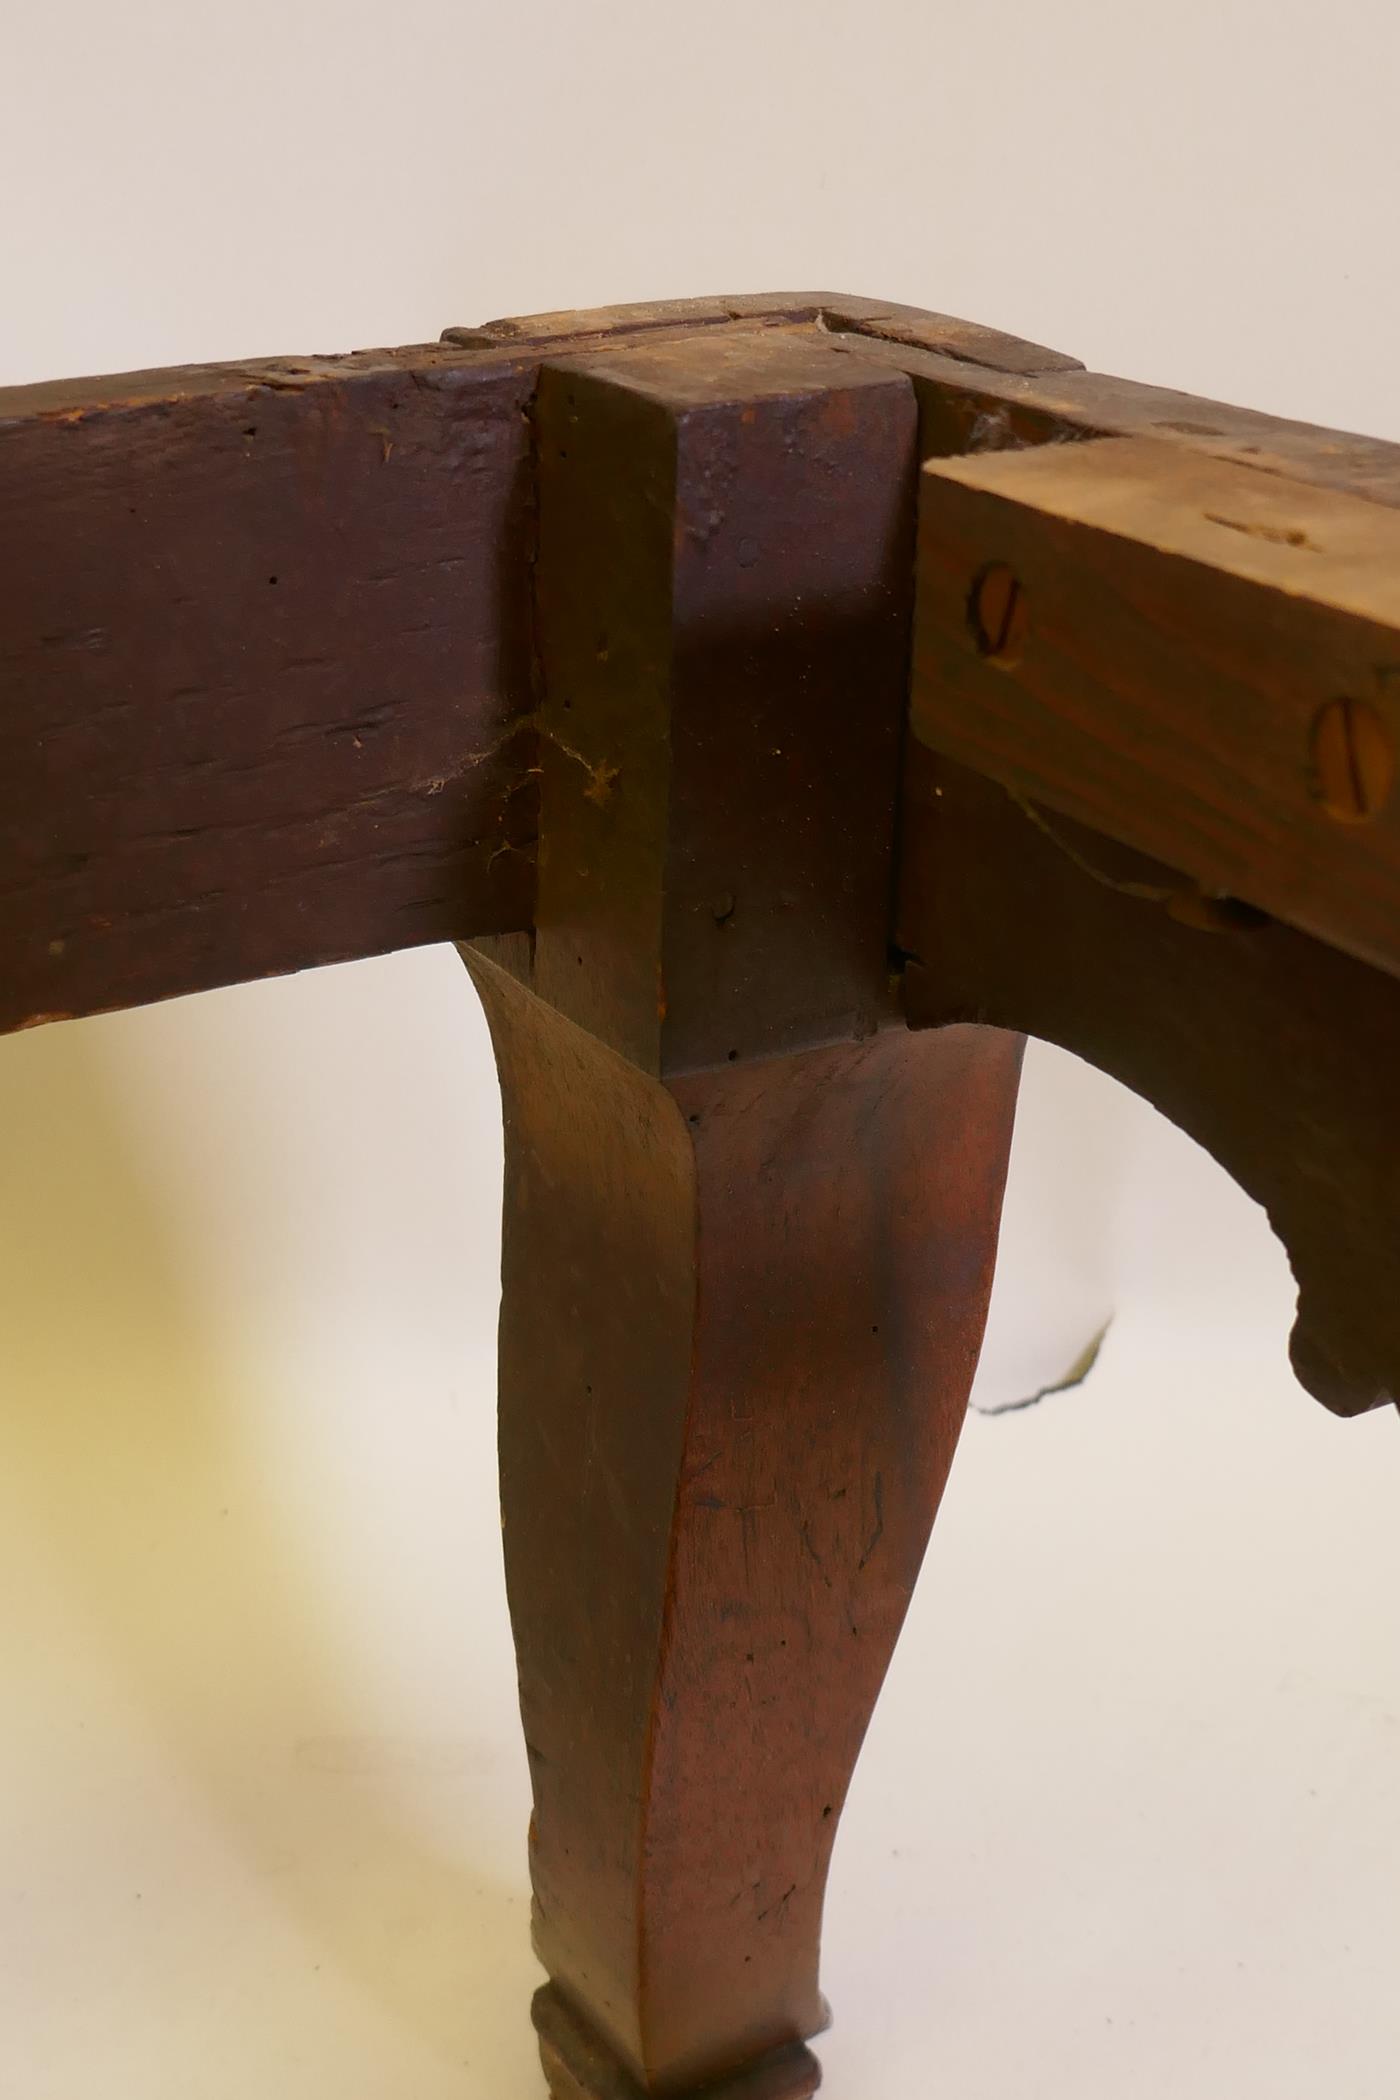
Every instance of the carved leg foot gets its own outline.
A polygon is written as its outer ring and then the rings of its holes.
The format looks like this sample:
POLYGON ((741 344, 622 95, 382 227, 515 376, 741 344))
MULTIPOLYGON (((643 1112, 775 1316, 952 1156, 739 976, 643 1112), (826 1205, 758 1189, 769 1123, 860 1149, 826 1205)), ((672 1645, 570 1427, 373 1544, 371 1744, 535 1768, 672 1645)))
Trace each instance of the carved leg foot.
POLYGON ((507 1569, 536 1809, 532 1832, 536 1946, 553 1979, 535 2009, 554 2100, 711 2092, 728 2100, 800 2100, 818 2084, 818 2065, 801 2044, 826 2023, 817 1981, 820 1917, 831 1847, 852 1769, 911 1593, 963 1418, 988 1297, 1019 1053, 1017 1039, 970 1028, 916 1037, 896 1028, 863 1042, 659 1080, 646 1075, 478 957, 470 962, 492 1022, 505 1099, 507 1162, 501 1361, 501 1451, 507 1569))
MULTIPOLYGON (((552 1984, 542 1987, 535 1997, 532 2011, 551 2100, 645 2100, 648 2090, 552 1984)), ((808 2100, 821 2084, 821 2066, 812 2052, 800 2042, 784 2045, 754 2060, 732 2075, 709 2082, 703 2088, 704 2100, 808 2100)))

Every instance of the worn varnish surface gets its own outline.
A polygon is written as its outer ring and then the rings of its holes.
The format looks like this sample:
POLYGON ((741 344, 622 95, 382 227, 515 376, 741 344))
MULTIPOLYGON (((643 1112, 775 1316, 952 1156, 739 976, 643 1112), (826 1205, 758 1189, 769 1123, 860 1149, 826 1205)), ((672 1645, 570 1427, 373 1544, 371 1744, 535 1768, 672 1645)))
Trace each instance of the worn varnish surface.
POLYGON ((923 474, 911 729, 918 738, 1014 789, 1189 872, 1205 890, 1242 898, 1379 965, 1400 971, 1400 800, 1389 793, 1400 736, 1400 516, 1353 497, 1150 442, 1121 439, 931 464, 923 474), (1318 720, 1337 703, 1364 717, 1377 754, 1369 804, 1360 779, 1332 793, 1316 747, 1318 720), (1012 572, 1016 631, 1004 640, 982 633, 975 602, 980 580, 995 562, 1012 572))

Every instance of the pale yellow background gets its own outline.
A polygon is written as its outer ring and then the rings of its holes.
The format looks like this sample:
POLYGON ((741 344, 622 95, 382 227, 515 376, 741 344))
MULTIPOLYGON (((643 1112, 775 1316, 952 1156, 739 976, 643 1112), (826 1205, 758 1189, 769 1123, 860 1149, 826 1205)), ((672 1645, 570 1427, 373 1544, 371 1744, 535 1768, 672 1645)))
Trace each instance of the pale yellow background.
MULTIPOLYGON (((460 965, 438 950, 0 1043, 0 2096, 14 2100, 518 2100, 541 2094, 527 2022, 526 1794, 499 1567, 490 1409, 500 1130, 484 1034, 460 965)), ((503 312, 687 292, 820 284, 944 307, 1073 349, 1095 364, 1400 438, 1395 257, 1400 26, 1390 5, 1181 0, 1175 7, 763 0, 523 7, 69 2, 0 22, 0 382, 137 364, 411 340, 503 312)), ((1337 1425, 1292 1386, 1284 1356, 1290 1282, 1263 1220, 1196 1151, 1123 1095, 1048 1053, 1031 1065, 985 1401, 1057 1371, 1110 1309, 1117 1319, 1090 1385, 1021 1416, 974 1422, 837 1852, 826 1979, 839 2021, 824 2049, 833 2100, 1393 2100, 1400 2087, 1400 1433, 1393 1415, 1337 1425)))

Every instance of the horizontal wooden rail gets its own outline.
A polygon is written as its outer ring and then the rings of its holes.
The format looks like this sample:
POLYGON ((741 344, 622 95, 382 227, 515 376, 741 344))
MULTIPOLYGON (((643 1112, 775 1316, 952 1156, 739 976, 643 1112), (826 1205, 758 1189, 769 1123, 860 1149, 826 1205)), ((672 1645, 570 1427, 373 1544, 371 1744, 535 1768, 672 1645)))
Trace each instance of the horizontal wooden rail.
MULTIPOLYGON (((441 346, 210 366, 0 391, 0 1029, 436 939, 530 929, 534 894, 536 668, 531 605, 536 487, 531 416, 540 367, 552 358, 715 332, 787 331, 901 375, 915 390, 926 457, 1053 445, 1035 464, 972 463, 961 488, 1060 483, 1064 528, 1096 467, 1062 452, 1063 439, 1149 435, 1180 460, 1153 455, 1160 487, 1220 460, 1240 476, 1211 509, 1301 513, 1299 491, 1271 486, 1273 475, 1362 497, 1379 543, 1375 504, 1400 501, 1400 449, 1084 372, 1073 358, 974 324, 870 299, 799 293, 673 302, 449 329, 441 346)), ((1299 806, 1298 721, 1288 721, 1289 810, 1300 818, 1267 881, 1244 881, 1241 850, 1202 853, 1116 811, 1082 779, 1048 797, 1366 954, 1387 962, 1392 810, 1361 840, 1329 834, 1325 798, 1299 806), (1339 919, 1333 877, 1344 866, 1352 902, 1339 919)), ((1249 561, 1277 563, 1252 579, 1277 659, 1286 660, 1308 621, 1289 579, 1320 567, 1305 549, 1214 528, 1213 569, 1242 588, 1249 561)), ((991 720, 947 725, 956 682, 917 709, 926 733, 990 766, 991 720)), ((1391 700, 1346 667, 1323 698, 1391 700)), ((1343 715, 1321 756, 1346 767, 1357 724, 1343 715)), ((1063 564, 1038 592, 1037 636, 1067 573, 1063 564)), ((1167 548, 1146 534, 1137 549, 1165 577, 1167 548)), ((1152 683, 1143 640, 1140 691, 1152 683)))
POLYGON ((923 742, 1000 781, 1023 799, 1077 819, 1184 872, 1207 894, 1244 900, 1380 966, 1400 971, 1400 798, 1393 793, 1400 731, 1400 516, 1359 498, 1153 441, 1109 440, 933 463, 923 473, 912 729, 923 742))
POLYGON ((531 928, 536 788, 531 600, 535 494, 530 411, 543 359, 717 331, 785 330, 831 342, 907 343, 982 369, 1070 371, 1075 360, 964 321, 873 301, 803 293, 663 303, 449 329, 442 345, 139 373, 0 391, 0 1030, 419 943, 531 928))
POLYGON ((837 337, 837 348, 896 367, 910 378, 920 405, 922 449, 925 459, 1074 442, 1099 437, 1151 437, 1171 447, 1348 493, 1381 505, 1400 506, 1400 445, 1383 439, 1328 428, 1083 369, 1046 366, 991 369, 991 360, 949 355, 930 338, 921 346, 884 336, 837 337))
POLYGON ((0 399, 0 837, 0 1026, 12 1027, 470 931, 528 926, 532 891, 530 692, 528 616, 530 370, 500 359, 465 368, 432 350, 314 365, 281 364, 139 377, 128 389, 35 389, 0 399))

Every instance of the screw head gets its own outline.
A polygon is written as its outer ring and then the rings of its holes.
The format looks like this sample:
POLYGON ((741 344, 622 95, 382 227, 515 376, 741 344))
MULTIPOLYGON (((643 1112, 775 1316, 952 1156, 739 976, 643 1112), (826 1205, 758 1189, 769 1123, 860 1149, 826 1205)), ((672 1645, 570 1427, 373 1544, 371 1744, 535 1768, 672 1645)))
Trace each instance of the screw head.
POLYGON ((1337 821, 1356 824, 1371 820, 1381 809, 1389 797, 1395 776, 1395 752, 1390 730, 1380 714, 1365 702, 1347 697, 1331 700, 1319 710, 1312 725, 1311 750, 1314 790, 1325 811, 1337 821))
POLYGON ((1026 594, 1016 573, 1006 563, 994 562, 984 567, 975 580, 968 599, 968 623, 979 652, 988 659, 1003 663, 1013 663, 1019 655, 1028 624, 1028 606, 1026 594))

